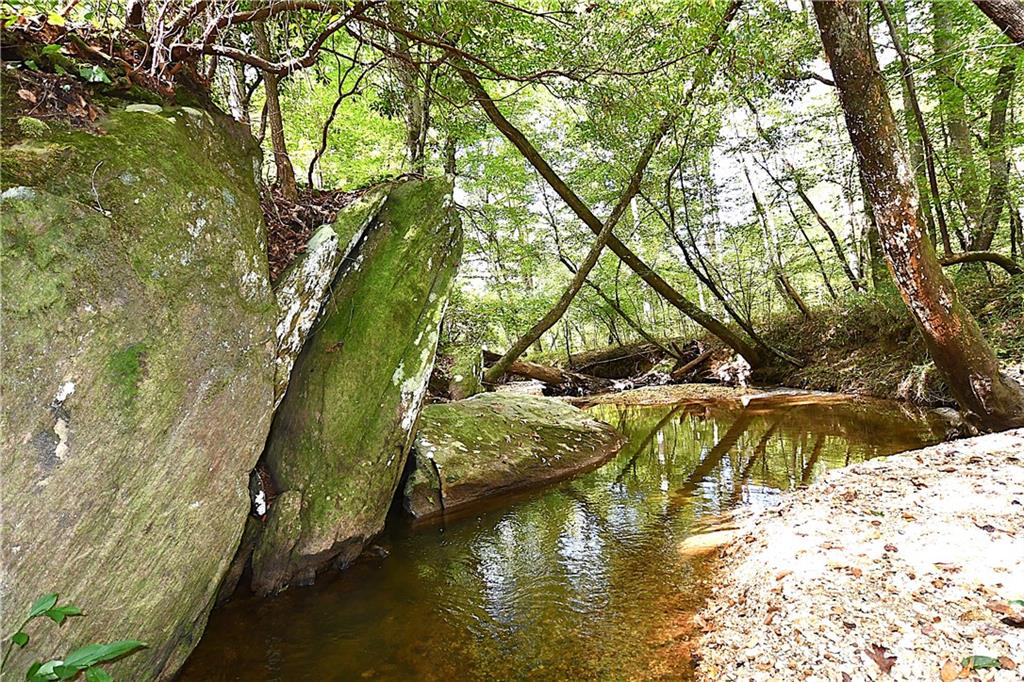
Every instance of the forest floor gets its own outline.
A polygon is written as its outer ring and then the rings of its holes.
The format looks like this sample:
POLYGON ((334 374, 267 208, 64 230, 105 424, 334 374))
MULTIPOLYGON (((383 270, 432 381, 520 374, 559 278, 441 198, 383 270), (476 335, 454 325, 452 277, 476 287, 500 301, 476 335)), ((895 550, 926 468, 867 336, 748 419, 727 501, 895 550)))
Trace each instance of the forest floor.
POLYGON ((1024 664, 1024 560, 1024 429, 951 442, 837 470, 811 486, 787 495, 781 505, 741 521, 734 541, 721 550, 719 570, 708 605, 695 620, 705 632, 699 643, 698 680, 943 680, 1020 680, 1024 664))

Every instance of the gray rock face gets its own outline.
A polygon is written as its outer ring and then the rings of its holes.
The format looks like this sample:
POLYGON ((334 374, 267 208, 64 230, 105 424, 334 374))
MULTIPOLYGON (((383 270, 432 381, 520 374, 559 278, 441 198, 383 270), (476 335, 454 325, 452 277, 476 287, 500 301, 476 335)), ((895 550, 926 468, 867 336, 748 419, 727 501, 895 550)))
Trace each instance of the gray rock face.
POLYGON ((277 591, 291 584, 311 581, 317 572, 330 564, 344 566, 359 554, 366 542, 381 530, 403 468, 434 358, 439 328, 461 252, 461 229, 451 209, 449 180, 407 181, 392 188, 363 239, 337 275, 314 331, 295 362, 288 390, 277 412, 264 459, 282 493, 271 507, 266 527, 253 556, 253 588, 261 594, 277 591))
POLYGON ((3 147, 3 288, 4 296, 2 449, 0 463, 3 545, 0 621, 10 625, 40 593, 57 592, 87 613, 60 628, 39 623, 25 652, 16 652, 9 664, 14 671, 86 643, 125 638, 146 640, 151 646, 108 667, 117 679, 143 680, 172 675, 199 637, 216 590, 240 536, 249 506, 247 478, 264 444, 272 412, 275 307, 269 283, 262 219, 253 173, 256 150, 249 137, 195 109, 149 107, 116 113, 101 122, 103 136, 52 124, 45 133, 3 147))
POLYGON ((414 517, 422 518, 453 511, 491 497, 556 481, 595 468, 615 455, 626 441, 612 427, 557 399, 510 393, 485 393, 457 402, 429 405, 423 409, 414 444, 415 464, 404 489, 405 507, 414 517))

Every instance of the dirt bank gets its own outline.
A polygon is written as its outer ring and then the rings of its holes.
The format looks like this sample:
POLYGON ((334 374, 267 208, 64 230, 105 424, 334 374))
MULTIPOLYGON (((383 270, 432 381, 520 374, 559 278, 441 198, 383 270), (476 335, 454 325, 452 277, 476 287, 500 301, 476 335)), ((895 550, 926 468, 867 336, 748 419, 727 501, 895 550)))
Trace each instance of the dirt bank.
POLYGON ((1024 595, 1024 429, 1020 430, 951 442, 834 471, 814 485, 785 497, 781 505, 742 522, 736 540, 721 552, 720 574, 714 594, 697 621, 706 631, 699 644, 699 680, 951 680, 955 679, 1020 680, 1024 662, 1024 609, 1024 595))

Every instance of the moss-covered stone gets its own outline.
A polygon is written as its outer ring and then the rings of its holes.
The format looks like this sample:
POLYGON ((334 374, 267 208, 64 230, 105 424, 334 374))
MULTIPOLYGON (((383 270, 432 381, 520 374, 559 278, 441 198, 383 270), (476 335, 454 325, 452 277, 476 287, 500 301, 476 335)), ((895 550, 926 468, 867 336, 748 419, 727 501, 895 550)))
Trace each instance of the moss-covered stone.
POLYGON ((279 319, 276 329, 277 347, 275 361, 276 374, 275 385, 275 406, 283 398, 295 359, 305 343, 308 334, 319 314, 328 291, 343 261, 352 255, 357 245, 376 216, 387 194, 384 190, 376 190, 367 193, 340 211, 333 225, 324 225, 313 234, 303 254, 283 273, 273 289, 279 310, 279 319))
POLYGON ((448 389, 450 398, 454 400, 462 400, 483 392, 484 388, 481 379, 483 372, 483 354, 479 348, 463 348, 453 349, 454 362, 450 370, 451 378, 448 389))
POLYGON ((366 541, 381 530, 402 471, 433 362, 439 327, 461 253, 461 229, 451 206, 451 181, 440 179, 405 182, 392 188, 374 223, 336 277, 315 330, 295 362, 287 392, 276 415, 264 459, 278 486, 290 496, 288 506, 280 507, 280 499, 271 507, 269 523, 253 559, 253 586, 259 593, 275 592, 294 582, 305 582, 331 562, 342 567, 358 555, 366 541))
POLYGON ((2 149, 2 287, 4 295, 2 447, 0 465, 4 575, 0 587, 0 621, 10 624, 39 594, 56 591, 88 614, 65 628, 36 628, 26 652, 16 652, 10 665, 16 670, 90 642, 135 637, 151 646, 110 666, 116 679, 142 680, 171 675, 198 639, 218 585, 240 537, 249 505, 246 481, 266 438, 272 407, 275 308, 269 284, 262 219, 254 177, 256 145, 222 119, 197 110, 162 108, 159 113, 119 110, 97 123, 102 134, 50 124, 2 149))
POLYGON ((612 427, 557 399, 509 393, 484 393, 462 401, 426 406, 422 412, 414 444, 414 466, 404 489, 405 507, 414 517, 422 518, 459 509, 485 499, 566 478, 595 467, 611 458, 625 442, 612 427))

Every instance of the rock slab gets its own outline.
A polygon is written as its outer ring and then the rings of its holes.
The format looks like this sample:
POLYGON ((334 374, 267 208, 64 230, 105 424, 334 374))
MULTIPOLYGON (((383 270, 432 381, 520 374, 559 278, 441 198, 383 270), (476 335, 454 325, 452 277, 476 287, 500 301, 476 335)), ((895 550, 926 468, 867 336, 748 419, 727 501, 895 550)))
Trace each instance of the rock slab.
POLYGON ((292 584, 306 584, 327 566, 345 567, 381 529, 402 473, 433 364, 439 329, 461 253, 462 231, 452 207, 450 179, 410 180, 392 187, 368 230, 338 273, 314 330, 295 361, 287 391, 276 414, 264 460, 281 494, 271 506, 267 524, 253 555, 253 589, 260 594, 274 593, 292 584))
POLYGON ((230 122, 190 107, 118 110, 99 122, 97 134, 50 123, 44 134, 21 140, 5 140, 3 151, 2 232, 4 313, 0 460, 3 576, 0 585, 0 622, 16 623, 38 595, 55 591, 86 613, 62 626, 34 621, 29 645, 8 663, 16 671, 88 643, 125 639, 144 639, 150 646, 108 667, 116 679, 144 680, 170 677, 200 636, 216 590, 240 536, 250 504, 246 483, 265 441, 273 406, 274 303, 269 283, 263 223, 254 174, 258 151, 250 136, 230 122))
POLYGON ((560 480, 599 466, 617 453, 625 441, 612 427, 558 399, 508 393, 485 393, 461 401, 430 405, 423 409, 414 445, 415 464, 404 489, 405 509, 417 519, 452 511, 495 496, 560 480))

